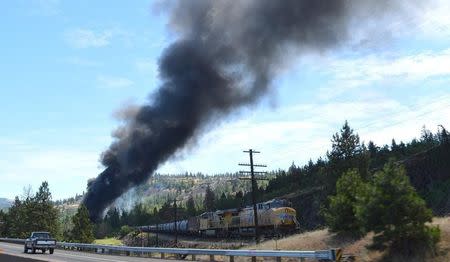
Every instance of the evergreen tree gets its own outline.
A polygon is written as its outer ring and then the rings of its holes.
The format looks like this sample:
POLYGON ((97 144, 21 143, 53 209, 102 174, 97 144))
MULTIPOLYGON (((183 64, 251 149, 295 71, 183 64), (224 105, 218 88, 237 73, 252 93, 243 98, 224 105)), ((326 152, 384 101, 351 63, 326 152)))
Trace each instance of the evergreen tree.
POLYGON ((346 120, 339 133, 334 134, 331 141, 332 143, 332 151, 327 153, 329 161, 328 167, 328 174, 324 182, 327 187, 327 191, 332 194, 335 193, 335 187, 337 179, 345 172, 349 169, 357 168, 363 178, 366 178, 368 173, 369 157, 370 155, 368 150, 360 144, 359 135, 354 133, 353 128, 352 130, 346 120))
POLYGON ((115 234, 117 234, 120 230, 121 223, 120 219, 120 215, 119 210, 115 207, 109 209, 105 217, 104 221, 107 225, 110 231, 109 233, 108 231, 108 235, 115 234))
POLYGON ((81 204, 78 209, 76 214, 72 217, 72 221, 74 226, 71 232, 71 241, 75 242, 84 243, 92 243, 95 238, 94 239, 93 229, 93 225, 90 220, 89 217, 89 213, 85 205, 81 204))
POLYGON ((31 214, 29 214, 29 218, 32 222, 32 231, 45 231, 50 232, 52 236, 57 237, 62 237, 57 234, 59 233, 58 226, 59 226, 58 219, 59 217, 58 210, 51 201, 52 197, 48 186, 48 182, 44 181, 39 188, 34 198, 31 202, 28 207, 31 214))
POLYGON ((360 175, 356 169, 348 171, 339 178, 336 185, 336 195, 329 197, 330 203, 328 209, 324 213, 325 221, 331 232, 350 233, 356 235, 362 234, 363 232, 362 222, 357 218, 356 213, 357 204, 361 200, 363 193, 367 190, 367 185, 362 180, 360 175))
POLYGON ((440 124, 441 130, 438 134, 437 133, 438 139, 441 145, 442 144, 449 143, 450 141, 450 133, 441 125, 440 124))
POLYGON ((10 237, 19 238, 24 238, 29 237, 26 235, 25 226, 25 222, 26 222, 23 205, 18 196, 16 196, 13 204, 10 208, 8 212, 8 217, 6 221, 10 237))
POLYGON ((214 193, 211 189, 209 185, 208 185, 206 189, 204 203, 204 207, 206 211, 214 211, 215 209, 215 197, 214 193))
POLYGON ((34 231, 48 231, 55 237, 60 238, 59 232, 58 211, 51 201, 51 194, 47 182, 43 182, 38 191, 33 197, 31 194, 31 190, 26 190, 24 195, 25 199, 21 200, 16 196, 14 203, 9 210, 7 222, 10 237, 22 238, 26 238, 34 231))
POLYGON ((397 151, 398 150, 398 146, 394 138, 393 138, 391 142, 391 151, 397 151))
POLYGON ((8 223, 7 219, 8 217, 6 213, 2 210, 0 210, 0 237, 8 237, 9 232, 8 231, 8 223))
POLYGON ((343 160, 347 160, 353 157, 360 152, 360 144, 359 135, 354 133, 353 129, 350 128, 346 120, 339 133, 334 134, 332 138, 332 151, 327 155, 331 161, 343 160))
POLYGON ((402 166, 397 166, 392 161, 384 166, 383 170, 376 173, 372 184, 366 191, 365 197, 356 208, 357 217, 364 222, 365 229, 368 231, 374 231, 374 247, 383 248, 390 244, 392 249, 404 254, 411 254, 425 247, 433 248, 439 239, 440 233, 439 229, 430 227, 424 224, 431 221, 432 217, 432 211, 427 208, 425 202, 420 197, 410 183, 405 170, 402 166))
POLYGON ((191 193, 188 199, 186 204, 187 210, 188 215, 190 216, 194 216, 196 215, 196 211, 195 202, 193 197, 191 193))
POLYGON ((235 196, 236 202, 236 207, 243 207, 244 205, 244 195, 242 191, 238 191, 235 196))

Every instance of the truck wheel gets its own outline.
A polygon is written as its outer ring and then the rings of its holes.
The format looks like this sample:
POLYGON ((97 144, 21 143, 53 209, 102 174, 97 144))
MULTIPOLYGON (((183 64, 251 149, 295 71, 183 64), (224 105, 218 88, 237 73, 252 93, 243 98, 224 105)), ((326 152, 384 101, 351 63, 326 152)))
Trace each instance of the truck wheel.
POLYGON ((34 247, 32 247, 32 254, 35 254, 36 252, 36 248, 34 247))
POLYGON ((27 249, 26 245, 24 245, 24 253, 28 253, 28 247, 27 249))
POLYGON ((52 248, 50 248, 49 251, 50 254, 53 254, 54 253, 54 249, 52 248))

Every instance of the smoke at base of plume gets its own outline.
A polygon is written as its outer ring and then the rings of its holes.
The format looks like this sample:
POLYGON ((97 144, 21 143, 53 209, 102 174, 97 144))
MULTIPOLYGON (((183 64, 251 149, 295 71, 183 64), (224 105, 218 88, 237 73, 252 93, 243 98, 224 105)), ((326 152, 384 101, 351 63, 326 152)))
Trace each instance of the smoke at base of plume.
POLYGON ((162 85, 150 98, 148 103, 126 114, 125 124, 114 133, 115 140, 102 155, 102 162, 107 168, 94 180, 90 182, 84 202, 90 211, 91 218, 97 219, 106 207, 130 188, 146 181, 156 169, 177 151, 199 135, 205 126, 241 107, 256 102, 272 85, 271 81, 280 67, 288 65, 294 57, 306 52, 320 52, 341 46, 350 38, 355 24, 362 25, 402 14, 409 13, 412 2, 388 0, 373 1, 325 0, 286 0, 282 1, 262 0, 230 1, 219 0, 185 1, 169 1, 165 9, 170 15, 170 24, 179 35, 179 39, 165 49, 159 61, 159 69, 162 85))

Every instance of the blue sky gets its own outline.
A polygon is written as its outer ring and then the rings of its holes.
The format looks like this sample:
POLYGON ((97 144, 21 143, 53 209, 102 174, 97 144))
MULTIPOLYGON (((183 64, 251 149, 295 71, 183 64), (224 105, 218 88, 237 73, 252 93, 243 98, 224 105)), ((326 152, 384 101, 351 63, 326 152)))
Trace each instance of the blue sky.
MULTIPOLYGON (((11 198, 22 193, 23 188, 29 185, 36 189, 42 180, 48 180, 55 199, 68 197, 85 190, 87 179, 95 176, 103 169, 98 161, 100 153, 111 143, 110 133, 121 124, 115 115, 124 105, 141 104, 158 85, 157 61, 160 53, 174 37, 166 25, 166 18, 154 12, 151 1, 83 1, 30 0, 3 2, 0 23, 1 86, 0 135, 0 196, 11 198)), ((222 121, 211 124, 202 137, 194 144, 177 153, 169 162, 161 166, 159 172, 232 172, 240 170, 236 163, 247 160, 242 149, 255 148, 263 152, 258 157, 258 162, 268 163, 269 169, 286 168, 294 161, 299 165, 323 155, 330 147, 330 137, 347 119, 364 141, 372 140, 379 144, 390 143, 392 138, 406 141, 419 136, 423 125, 435 132, 439 123, 450 129, 450 5, 443 1, 433 1, 429 9, 425 9, 414 27, 391 25, 393 34, 365 46, 351 44, 329 52, 302 56, 282 70, 274 81, 272 92, 253 107, 240 110, 222 121)))

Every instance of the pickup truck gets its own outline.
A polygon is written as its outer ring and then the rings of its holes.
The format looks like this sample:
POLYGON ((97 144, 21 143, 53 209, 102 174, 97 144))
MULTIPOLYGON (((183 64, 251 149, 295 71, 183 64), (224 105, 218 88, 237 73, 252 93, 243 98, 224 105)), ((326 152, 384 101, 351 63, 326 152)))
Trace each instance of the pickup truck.
POLYGON ((56 246, 56 240, 50 236, 49 232, 32 232, 30 237, 25 240, 24 247, 24 253, 28 253, 28 250, 31 250, 33 254, 37 252, 35 250, 40 249, 44 254, 48 249, 50 254, 53 254, 54 250, 56 246))

